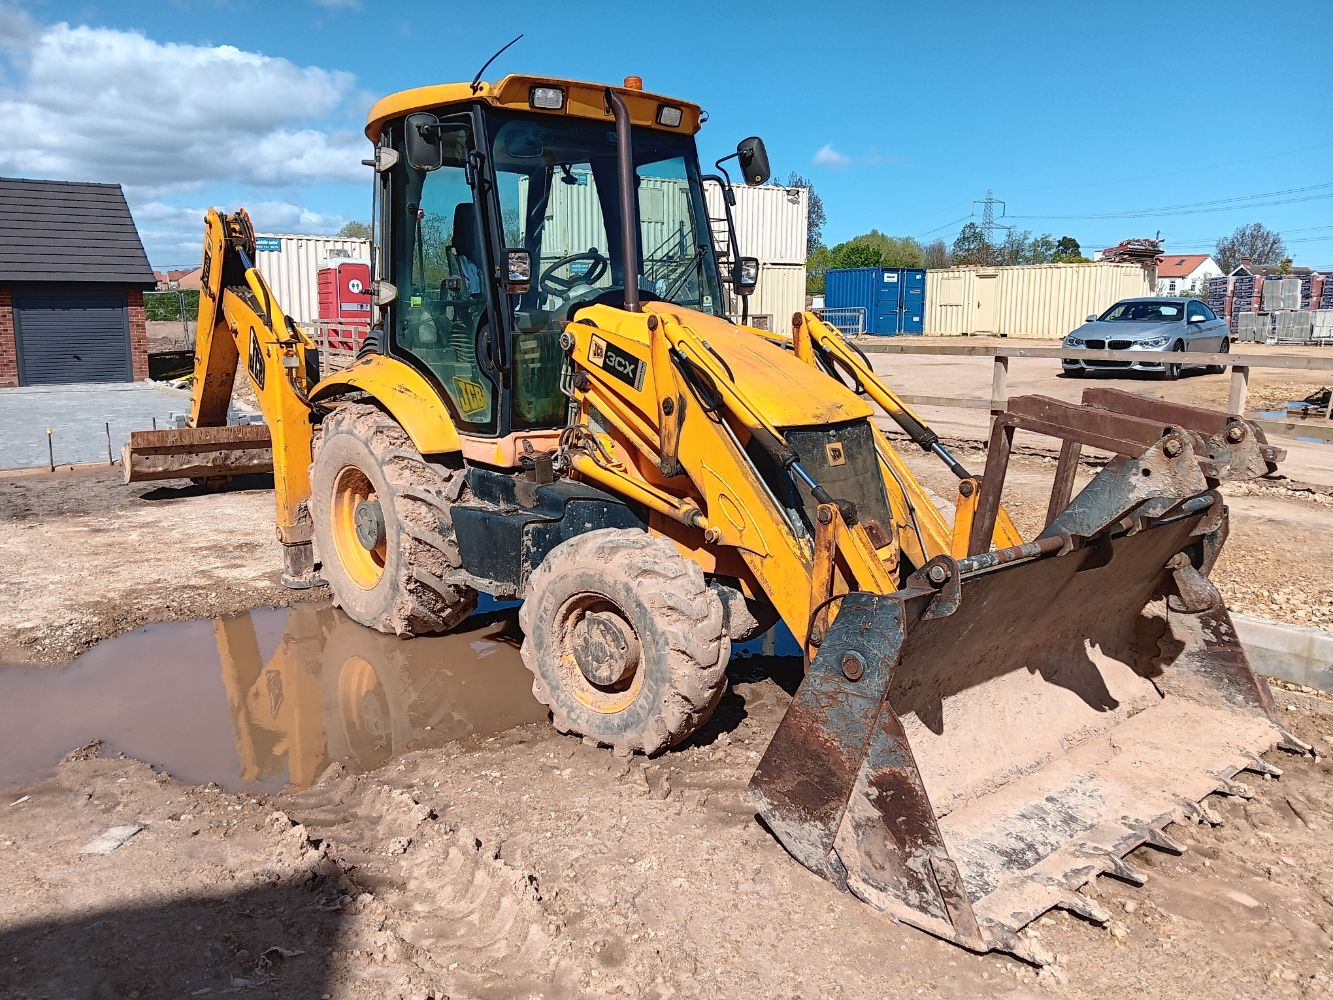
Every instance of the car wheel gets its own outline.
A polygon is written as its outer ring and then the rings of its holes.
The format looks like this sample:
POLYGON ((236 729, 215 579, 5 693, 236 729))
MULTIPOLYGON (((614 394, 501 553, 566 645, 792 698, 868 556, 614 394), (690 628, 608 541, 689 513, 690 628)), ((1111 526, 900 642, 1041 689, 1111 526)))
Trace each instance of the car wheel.
MULTIPOLYGON (((1185 366, 1180 362, 1174 362, 1165 365, 1160 377, 1164 380, 1169 381, 1176 381, 1181 377, 1185 366)), ((1177 341, 1171 348, 1172 352, 1183 353, 1185 349, 1183 342, 1177 341)))
MULTIPOLYGON (((1230 336, 1226 335, 1222 340, 1217 353, 1229 354, 1230 348, 1230 336)), ((1227 365, 1209 365, 1206 370, 1209 374, 1221 374, 1225 373, 1227 369, 1227 365)))

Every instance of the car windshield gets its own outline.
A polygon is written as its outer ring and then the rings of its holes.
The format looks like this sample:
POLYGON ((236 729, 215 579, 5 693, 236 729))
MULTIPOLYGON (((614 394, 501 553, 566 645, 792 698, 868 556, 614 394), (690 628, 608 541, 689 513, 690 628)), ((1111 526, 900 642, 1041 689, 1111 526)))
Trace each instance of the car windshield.
POLYGON ((1181 320, 1183 310, 1180 304, 1172 302, 1130 301, 1118 303, 1099 317, 1102 322, 1175 322, 1181 320))

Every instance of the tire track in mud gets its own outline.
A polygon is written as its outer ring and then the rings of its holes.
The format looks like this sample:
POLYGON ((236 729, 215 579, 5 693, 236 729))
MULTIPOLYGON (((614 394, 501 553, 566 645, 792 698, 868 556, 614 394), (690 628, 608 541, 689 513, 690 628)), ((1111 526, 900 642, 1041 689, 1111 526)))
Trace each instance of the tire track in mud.
POLYGON ((439 818, 446 808, 373 776, 347 777, 336 766, 319 784, 280 803, 288 819, 300 823, 311 843, 319 845, 343 872, 349 894, 332 903, 344 911, 342 952, 404 995, 569 998, 618 994, 646 995, 658 972, 635 960, 603 977, 589 957, 597 951, 596 919, 580 913, 573 931, 561 906, 545 896, 536 876, 501 859, 497 843, 485 841, 467 826, 455 826, 439 818))

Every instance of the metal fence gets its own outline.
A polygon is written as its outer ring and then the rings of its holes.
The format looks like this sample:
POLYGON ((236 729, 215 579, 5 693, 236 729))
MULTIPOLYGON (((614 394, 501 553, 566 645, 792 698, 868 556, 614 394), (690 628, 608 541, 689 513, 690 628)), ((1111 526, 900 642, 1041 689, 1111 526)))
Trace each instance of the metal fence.
POLYGON ((865 334, 867 330, 867 307, 841 307, 839 308, 826 308, 812 310, 817 317, 840 330, 844 335, 857 336, 865 334))

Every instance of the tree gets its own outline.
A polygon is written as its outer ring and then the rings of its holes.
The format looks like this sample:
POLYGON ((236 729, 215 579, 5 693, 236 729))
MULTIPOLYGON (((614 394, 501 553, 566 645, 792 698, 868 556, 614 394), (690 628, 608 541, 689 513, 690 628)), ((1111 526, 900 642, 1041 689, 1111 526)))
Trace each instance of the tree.
POLYGON ((372 237, 372 231, 370 225, 366 223, 354 220, 346 223, 337 231, 336 236, 346 238, 370 240, 372 237))
POLYGON ((825 272, 834 265, 831 251, 826 247, 820 244, 809 256, 807 262, 807 281, 806 290, 808 294, 815 295, 823 294, 825 290, 825 272))
MULTIPOLYGON (((807 231, 806 235, 807 257, 813 256, 817 249, 822 247, 822 230, 827 218, 822 199, 815 190, 811 181, 793 170, 788 176, 784 186, 791 188, 804 188, 807 192, 807 231)), ((780 184, 775 178, 771 183, 780 184)))
POLYGON ((1060 263, 1083 262, 1087 259, 1082 256, 1081 247, 1077 240, 1069 236, 1061 236, 1057 242, 1053 262, 1060 263))
POLYGON ((1280 235, 1259 223, 1239 227, 1230 235, 1217 242, 1214 255, 1224 274, 1228 274, 1241 264, 1243 258, 1247 256, 1254 265, 1273 266, 1280 265, 1287 257, 1287 249, 1280 235))
POLYGON ((946 268, 950 266, 951 262, 948 248, 944 241, 938 239, 925 245, 922 249, 922 266, 929 269, 936 268, 946 268))
POLYGON ((834 268, 864 267, 920 267, 923 255, 922 247, 914 238, 890 236, 873 229, 867 233, 859 235, 832 248, 831 253, 834 268))
POLYGON ((1000 251, 990 243, 978 224, 974 222, 967 222, 954 241, 951 252, 953 265, 993 265, 1000 262, 1000 251))

